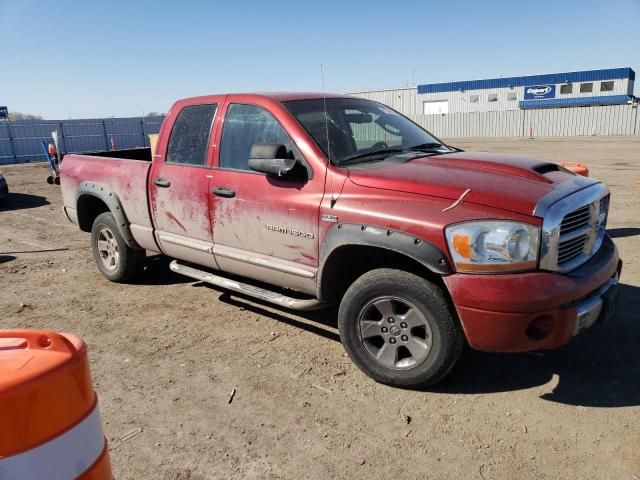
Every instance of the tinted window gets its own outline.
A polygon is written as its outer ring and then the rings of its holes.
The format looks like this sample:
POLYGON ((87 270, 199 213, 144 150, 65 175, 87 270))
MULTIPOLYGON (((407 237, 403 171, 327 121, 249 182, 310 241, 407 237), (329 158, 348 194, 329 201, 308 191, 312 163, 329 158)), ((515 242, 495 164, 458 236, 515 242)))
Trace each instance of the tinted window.
POLYGON ((498 95, 496 94, 488 94, 488 102, 497 102, 498 100, 498 95))
POLYGON ((226 113, 222 135, 220 153, 220 167, 232 169, 249 170, 248 163, 252 145, 256 143, 272 143, 283 144, 289 151, 291 147, 291 141, 277 120, 265 109, 253 105, 231 104, 226 113))
POLYGON ((573 85, 571 84, 565 84, 560 86, 560 93, 563 94, 571 94, 573 85))
POLYGON ((607 91, 613 91, 614 87, 614 82, 612 81, 602 81, 600 85, 600 91, 604 92, 607 91))
POLYGON ((479 95, 470 95, 470 103, 479 103, 479 95))
POLYGON ((217 105, 212 103, 211 105, 197 105, 185 107, 179 114, 174 124, 169 141, 166 162, 194 165, 206 165, 206 155, 211 126, 217 105))
POLYGON ((580 84, 580 92, 583 93, 588 93, 592 92, 593 86, 593 84, 591 83, 582 83, 584 84, 580 84))

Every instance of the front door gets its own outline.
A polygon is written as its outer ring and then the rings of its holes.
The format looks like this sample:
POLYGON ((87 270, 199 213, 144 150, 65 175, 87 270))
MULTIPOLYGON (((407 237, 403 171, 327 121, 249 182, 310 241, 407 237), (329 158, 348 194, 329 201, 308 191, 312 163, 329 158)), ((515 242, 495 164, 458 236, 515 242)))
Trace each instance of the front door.
POLYGON ((305 161, 298 149, 279 122, 267 109, 259 105, 231 103, 226 108, 220 141, 218 168, 213 170, 210 186, 214 201, 212 210, 214 249, 216 261, 222 270, 315 295, 318 260, 318 214, 324 186, 321 175, 304 179, 292 179, 268 176, 251 170, 248 165, 252 144, 269 143, 284 144, 288 151, 301 161, 305 161))
POLYGON ((156 239, 163 252, 171 257, 217 268, 213 254, 209 184, 211 169, 209 165, 209 141, 217 105, 218 104, 188 105, 181 109, 173 125, 168 142, 158 146, 158 155, 154 160, 149 180, 150 204, 156 227, 156 239))

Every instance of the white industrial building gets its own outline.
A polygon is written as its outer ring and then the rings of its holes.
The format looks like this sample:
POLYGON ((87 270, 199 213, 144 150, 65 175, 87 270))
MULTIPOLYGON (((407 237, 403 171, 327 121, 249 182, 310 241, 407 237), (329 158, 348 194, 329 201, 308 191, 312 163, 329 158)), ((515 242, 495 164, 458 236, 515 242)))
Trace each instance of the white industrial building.
POLYGON ((634 89, 635 72, 630 68, 606 69, 480 80, 462 81, 419 85, 414 88, 357 92, 354 95, 382 102, 406 115, 420 115, 500 111, 629 104, 637 100, 633 95, 634 89))

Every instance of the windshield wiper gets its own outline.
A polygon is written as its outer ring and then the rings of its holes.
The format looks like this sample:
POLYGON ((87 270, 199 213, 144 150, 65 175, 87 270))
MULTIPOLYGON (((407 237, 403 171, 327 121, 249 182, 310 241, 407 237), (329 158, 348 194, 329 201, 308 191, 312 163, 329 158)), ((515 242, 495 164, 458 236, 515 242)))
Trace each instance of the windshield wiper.
POLYGON ((438 149, 442 147, 446 147, 446 146, 440 143, 435 142, 431 142, 429 143, 425 143, 413 146, 408 148, 408 150, 417 151, 433 151, 434 149, 438 149))
POLYGON ((357 160, 362 160, 370 157, 374 157, 380 155, 386 155, 388 156, 392 154, 414 152, 422 152, 436 154, 448 153, 439 149, 446 148, 450 152, 462 150, 439 143, 435 142, 431 142, 413 146, 408 148, 385 148, 349 156, 342 160, 339 165, 343 165, 355 163, 361 163, 357 160))
POLYGON ((401 153, 406 151, 405 149, 397 148, 386 148, 354 155, 347 157, 340 162, 340 165, 344 165, 349 163, 353 163, 354 160, 360 160, 369 157, 385 154, 401 153))
POLYGON ((448 153, 446 152, 442 152, 439 148, 445 148, 452 152, 462 152, 463 150, 459 148, 435 142, 427 143, 412 146, 408 150, 416 151, 433 152, 435 151, 439 153, 448 153))

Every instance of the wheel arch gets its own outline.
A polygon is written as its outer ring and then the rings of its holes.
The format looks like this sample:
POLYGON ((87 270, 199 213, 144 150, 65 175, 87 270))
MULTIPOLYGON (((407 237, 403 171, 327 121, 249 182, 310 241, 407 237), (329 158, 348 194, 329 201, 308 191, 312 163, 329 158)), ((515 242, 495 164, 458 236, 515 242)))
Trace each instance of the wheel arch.
POLYGON ((92 182, 84 182, 78 188, 76 192, 76 210, 79 228, 83 231, 90 232, 96 217, 102 213, 109 212, 114 216, 121 234, 128 246, 140 249, 131 232, 127 218, 120 201, 117 195, 103 186, 92 182))
POLYGON ((327 232, 322 245, 318 283, 318 298, 324 301, 331 302, 339 300, 351 283, 357 278, 368 271, 378 268, 389 267, 401 268, 421 276, 442 287, 446 291, 442 277, 453 272, 445 255, 433 244, 421 238, 402 232, 376 226, 360 224, 338 224, 327 232))

